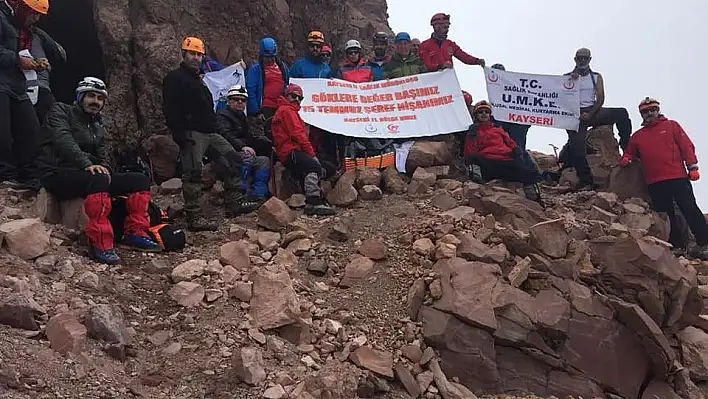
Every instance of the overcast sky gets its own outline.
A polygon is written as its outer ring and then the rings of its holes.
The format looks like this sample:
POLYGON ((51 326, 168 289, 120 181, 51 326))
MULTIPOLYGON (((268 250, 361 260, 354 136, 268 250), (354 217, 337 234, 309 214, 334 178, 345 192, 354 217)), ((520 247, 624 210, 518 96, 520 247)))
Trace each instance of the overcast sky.
MULTIPOLYGON (((449 37, 470 54, 485 59, 487 65, 500 62, 510 71, 546 74, 562 74, 573 69, 574 50, 581 47, 590 47, 593 57, 590 68, 604 75, 607 106, 628 108, 635 132, 642 122, 636 107, 646 95, 659 99, 663 114, 680 122, 695 143, 703 178, 693 185, 703 212, 708 212, 708 124, 705 120, 708 84, 703 72, 708 65, 708 30, 699 24, 708 17, 708 0, 675 0, 670 2, 647 0, 641 2, 617 0, 544 0, 538 1, 518 0, 485 1, 469 0, 388 0, 389 21, 394 32, 405 31, 423 40, 429 37, 432 30, 428 22, 435 12, 451 13, 451 27, 449 37)), ((486 98, 486 88, 482 68, 455 61, 455 68, 462 88, 471 93, 475 101, 486 98)), ((552 153, 550 142, 561 148, 567 138, 566 131, 532 127, 529 132, 527 148, 552 153)))

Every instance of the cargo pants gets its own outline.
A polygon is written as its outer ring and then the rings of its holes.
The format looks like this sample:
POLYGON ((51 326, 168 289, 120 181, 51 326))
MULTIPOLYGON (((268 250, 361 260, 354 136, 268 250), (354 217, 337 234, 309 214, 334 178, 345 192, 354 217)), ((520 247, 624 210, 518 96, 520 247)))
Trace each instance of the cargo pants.
POLYGON ((223 177, 225 196, 225 205, 230 206, 242 201, 244 197, 240 190, 241 182, 241 166, 243 158, 224 137, 216 133, 205 133, 190 131, 180 147, 181 164, 183 173, 183 194, 185 206, 185 212, 189 215, 194 215, 200 212, 200 200, 202 189, 202 161, 205 155, 214 161, 228 166, 228 173, 223 177))

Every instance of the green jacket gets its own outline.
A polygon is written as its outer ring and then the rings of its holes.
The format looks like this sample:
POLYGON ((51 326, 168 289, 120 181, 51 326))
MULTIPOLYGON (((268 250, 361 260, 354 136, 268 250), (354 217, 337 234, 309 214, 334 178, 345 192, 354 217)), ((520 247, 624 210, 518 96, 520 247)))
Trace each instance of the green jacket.
POLYGON ((409 76, 427 72, 427 70, 423 62, 419 59, 417 54, 412 51, 408 57, 404 58, 397 53, 393 55, 389 61, 384 64, 384 78, 387 79, 397 78, 409 76))
POLYGON ((39 164, 45 174, 62 169, 69 170, 82 170, 91 165, 102 165, 110 168, 110 159, 108 149, 105 142, 106 131, 101 122, 100 116, 92 116, 84 112, 77 104, 72 105, 56 102, 46 116, 43 140, 39 160, 39 164))

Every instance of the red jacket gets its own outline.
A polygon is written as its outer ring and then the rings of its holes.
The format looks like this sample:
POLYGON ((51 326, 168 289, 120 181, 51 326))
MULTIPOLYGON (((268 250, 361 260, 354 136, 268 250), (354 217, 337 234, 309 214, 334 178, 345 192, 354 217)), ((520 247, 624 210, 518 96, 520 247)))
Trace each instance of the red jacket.
POLYGON ((274 145, 280 161, 284 163, 292 152, 296 150, 300 150, 313 157, 315 156, 315 152, 306 132, 305 124, 299 114, 300 105, 291 103, 284 97, 278 98, 278 107, 272 119, 272 133, 274 145))
POLYGON ((448 39, 441 42, 432 37, 420 43, 419 52, 419 57, 423 62, 429 71, 436 71, 442 69, 443 64, 447 62, 452 62, 453 56, 468 65, 479 65, 479 59, 465 52, 454 42, 448 39))
POLYGON ((357 83, 369 82, 373 81, 373 73, 372 69, 362 57, 356 66, 348 60, 344 62, 343 66, 338 69, 335 75, 336 78, 342 79, 350 82, 357 83))
POLYGON ((464 148, 464 156, 478 155, 490 160, 505 161, 509 161, 513 160, 513 152, 516 147, 515 143, 505 130, 491 122, 473 124, 465 139, 464 148))
POLYGON ((694 145, 678 122, 660 116, 657 120, 644 126, 632 135, 623 158, 630 160, 641 159, 644 171, 645 180, 647 184, 673 179, 688 178, 687 167, 698 164, 694 145))

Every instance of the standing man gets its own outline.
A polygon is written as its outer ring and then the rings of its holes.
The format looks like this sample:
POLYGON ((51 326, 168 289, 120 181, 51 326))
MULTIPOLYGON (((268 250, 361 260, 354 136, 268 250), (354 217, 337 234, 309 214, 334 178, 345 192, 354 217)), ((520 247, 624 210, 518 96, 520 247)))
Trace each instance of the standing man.
POLYGON ((40 124, 27 92, 27 82, 23 71, 35 71, 43 68, 44 64, 38 62, 32 58, 18 55, 22 47, 27 47, 32 38, 27 36, 25 28, 34 25, 41 15, 46 15, 49 8, 49 0, 15 0, 12 7, 7 1, 0 1, 0 180, 15 180, 29 188, 38 188, 37 172, 34 162, 38 152, 40 128, 40 124), (16 26, 23 30, 18 32, 16 26))
POLYGON ((337 71, 335 75, 336 78, 356 83, 371 82, 373 79, 373 73, 371 67, 367 65, 361 55, 361 46, 358 40, 349 40, 345 45, 345 50, 346 58, 342 66, 337 71))
POLYGON ((374 81, 376 81, 384 79, 384 65, 390 58, 387 54, 389 45, 388 40, 388 35, 384 32, 377 32, 373 37, 373 47, 374 55, 369 59, 368 64, 372 68, 374 81))
POLYGON ((632 129, 631 124, 627 110, 623 108, 602 108, 605 100, 604 80, 601 74, 590 69, 591 53, 586 47, 577 50, 574 58, 576 66, 573 72, 565 73, 578 82, 580 101, 580 123, 578 131, 568 130, 568 144, 567 148, 568 166, 575 168, 580 183, 576 188, 580 190, 595 187, 587 159, 587 130, 589 126, 612 125, 616 124, 620 138, 619 143, 623 150, 627 148, 632 129))
POLYGON ((329 64, 325 63, 321 54, 321 51, 325 43, 324 36, 320 31, 311 31, 308 35, 308 44, 310 52, 305 56, 297 60, 290 69, 290 76, 294 78, 323 78, 327 79, 331 78, 331 70, 329 64))
POLYGON ((664 212, 668 214, 671 226, 670 243, 678 250, 686 249, 687 244, 681 237, 680 229, 676 228, 677 222, 674 207, 675 202, 685 219, 695 237, 698 247, 690 251, 691 255, 704 260, 708 260, 708 225, 703 213, 697 205, 691 182, 699 180, 699 168, 694 144, 678 122, 668 119, 660 113, 660 104, 657 100, 647 97, 639 103, 639 110, 643 120, 643 127, 630 137, 626 151, 620 161, 621 166, 626 166, 636 159, 641 161, 653 208, 658 212, 664 212))
POLYGON ((204 217, 201 211, 200 200, 202 189, 202 160, 208 151, 211 159, 223 157, 230 167, 228 175, 224 178, 225 202, 228 216, 235 216, 253 211, 259 207, 259 202, 247 201, 241 191, 240 175, 243 158, 219 133, 211 93, 200 78, 200 68, 204 51, 204 43, 197 37, 186 37, 182 44, 182 61, 179 67, 168 74, 163 81, 163 111, 168 127, 171 131, 175 142, 179 145, 183 174, 183 192, 188 228, 195 231, 214 231, 218 229, 218 224, 204 217))
POLYGON ((276 40, 270 37, 266 37, 261 40, 259 47, 259 60, 251 65, 246 74, 246 84, 248 92, 248 115, 258 117, 264 124, 264 133, 268 139, 272 141, 271 126, 272 118, 277 108, 277 101, 282 95, 289 81, 290 73, 287 65, 278 56, 278 50, 276 40))
POLYGON ((485 60, 471 55, 462 50, 456 43, 448 39, 448 35, 450 24, 450 15, 442 13, 437 13, 431 19, 431 25, 434 30, 430 38, 426 40, 420 45, 419 52, 419 56, 429 71, 436 71, 454 67, 452 60, 454 57, 466 64, 471 65, 479 65, 485 67, 485 60))
POLYGON ((423 73, 427 71, 425 66, 416 53, 411 50, 411 44, 410 35, 405 32, 399 32, 395 37, 395 42, 396 52, 384 66, 384 75, 385 79, 390 79, 404 77, 423 73))

